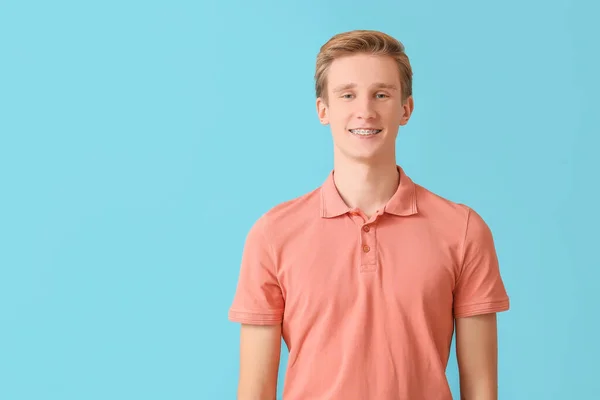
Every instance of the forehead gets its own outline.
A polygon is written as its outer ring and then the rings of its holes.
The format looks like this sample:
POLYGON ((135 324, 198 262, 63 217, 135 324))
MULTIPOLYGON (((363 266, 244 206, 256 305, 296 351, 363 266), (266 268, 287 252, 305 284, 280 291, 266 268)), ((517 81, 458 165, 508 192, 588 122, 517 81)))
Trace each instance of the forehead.
POLYGON ((340 85, 352 83, 357 86, 369 86, 375 83, 382 83, 390 85, 400 86, 400 77, 397 63, 392 57, 388 56, 361 54, 340 57, 336 59, 331 63, 328 73, 327 79, 329 88, 333 88, 340 85))

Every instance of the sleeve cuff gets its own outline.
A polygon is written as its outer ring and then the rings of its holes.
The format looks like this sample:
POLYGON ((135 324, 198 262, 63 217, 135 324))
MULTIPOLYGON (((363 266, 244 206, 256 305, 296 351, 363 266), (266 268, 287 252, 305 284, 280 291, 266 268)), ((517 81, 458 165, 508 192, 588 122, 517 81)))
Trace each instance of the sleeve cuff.
POLYGON ((467 317, 484 314, 491 313, 501 312, 509 310, 510 306, 510 302, 508 298, 499 301, 495 301, 472 304, 457 306, 454 309, 454 318, 460 318, 467 317))
POLYGON ((281 323, 283 319, 283 310, 277 310, 266 312, 253 312, 241 311, 230 309, 228 315, 228 319, 232 322, 247 324, 262 325, 276 325, 281 323))

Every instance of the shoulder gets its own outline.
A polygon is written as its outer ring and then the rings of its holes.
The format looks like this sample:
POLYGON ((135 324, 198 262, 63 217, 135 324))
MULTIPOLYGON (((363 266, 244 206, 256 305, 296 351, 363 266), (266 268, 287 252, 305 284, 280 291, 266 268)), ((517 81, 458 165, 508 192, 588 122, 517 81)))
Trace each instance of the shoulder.
POLYGON ((288 231, 299 224, 302 224, 319 216, 321 203, 320 187, 299 196, 281 202, 276 204, 270 208, 257 219, 252 229, 255 230, 261 230, 263 234, 269 236, 283 232, 288 231))
POLYGON ((454 255, 458 273, 462 275, 465 265, 478 266, 476 265, 495 266, 495 247, 491 229, 482 216, 471 206, 462 202, 453 201, 421 186, 416 185, 418 207, 419 213, 431 231, 435 232, 435 237, 449 245, 454 255))
POLYGON ((430 222, 443 231, 450 232, 454 236, 461 241, 478 240, 488 240, 491 234, 489 226, 482 216, 471 206, 462 202, 458 202, 443 196, 415 183, 417 198, 417 205, 419 213, 430 222))
POLYGON ((415 190, 417 198, 417 205, 419 213, 427 217, 435 218, 440 221, 446 221, 452 223, 461 222, 466 222, 472 209, 468 205, 453 200, 443 196, 419 184, 415 184, 415 190))

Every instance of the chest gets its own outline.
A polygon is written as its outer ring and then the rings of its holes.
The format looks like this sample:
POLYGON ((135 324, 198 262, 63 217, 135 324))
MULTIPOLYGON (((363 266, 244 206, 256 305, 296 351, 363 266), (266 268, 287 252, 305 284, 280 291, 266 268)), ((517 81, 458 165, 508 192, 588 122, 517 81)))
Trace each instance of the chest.
POLYGON ((342 318, 358 313, 366 313, 384 307, 391 313, 428 313, 434 315, 451 309, 455 279, 456 261, 454 245, 432 232, 409 226, 404 228, 373 225, 367 228, 350 226, 345 230, 334 235, 320 235, 319 241, 305 240, 296 244, 294 252, 282 253, 280 273, 280 280, 284 294, 288 318, 300 317, 304 319, 342 318))

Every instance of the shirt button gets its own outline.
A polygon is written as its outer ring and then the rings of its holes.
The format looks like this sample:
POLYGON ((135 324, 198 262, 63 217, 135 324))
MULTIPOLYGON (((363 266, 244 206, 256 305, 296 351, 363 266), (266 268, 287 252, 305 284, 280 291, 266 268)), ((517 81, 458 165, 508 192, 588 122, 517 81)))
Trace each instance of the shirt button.
POLYGON ((364 233, 365 232, 369 232, 370 231, 370 227, 367 225, 366 224, 363 228, 364 233))
POLYGON ((363 251, 366 253, 370 251, 370 247, 368 245, 364 245, 363 247, 363 251))

